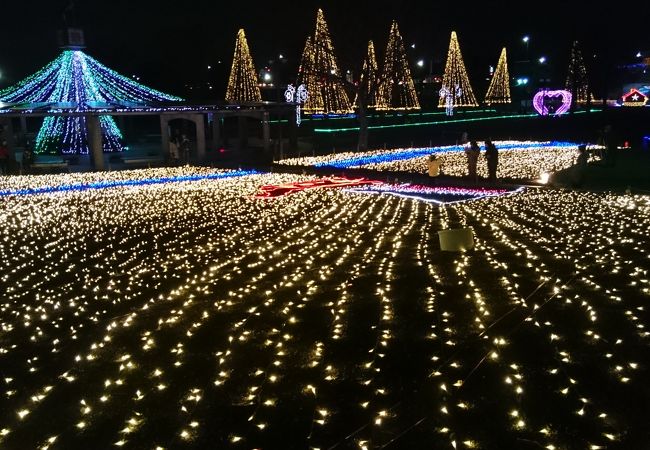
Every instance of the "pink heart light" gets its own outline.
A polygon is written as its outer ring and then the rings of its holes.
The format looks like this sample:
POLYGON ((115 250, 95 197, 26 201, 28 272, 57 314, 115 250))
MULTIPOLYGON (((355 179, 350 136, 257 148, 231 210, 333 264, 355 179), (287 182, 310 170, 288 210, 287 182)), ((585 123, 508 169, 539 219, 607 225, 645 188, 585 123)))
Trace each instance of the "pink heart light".
POLYGON ((562 103, 555 112, 554 115, 558 116, 567 112, 571 106, 572 96, 571 92, 564 90, 541 90, 533 97, 533 106, 540 115, 548 115, 549 113, 548 109, 544 103, 544 99, 547 97, 553 98, 558 97, 562 97, 562 103))

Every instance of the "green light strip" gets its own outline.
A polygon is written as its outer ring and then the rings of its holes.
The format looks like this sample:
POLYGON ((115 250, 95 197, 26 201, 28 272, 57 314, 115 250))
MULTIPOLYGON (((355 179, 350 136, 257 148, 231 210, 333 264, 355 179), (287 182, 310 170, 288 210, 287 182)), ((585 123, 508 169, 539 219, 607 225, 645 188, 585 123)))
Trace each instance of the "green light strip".
MULTIPOLYGON (((424 116, 441 115, 445 115, 446 113, 444 110, 439 112, 410 113, 395 113, 388 115, 380 115, 376 114, 368 115, 369 118, 374 118, 378 117, 387 118, 394 118, 408 116, 424 116)), ((303 122, 309 121, 328 120, 346 120, 344 119, 352 120, 357 118, 355 117, 342 117, 320 118, 313 118, 307 117, 302 119, 303 122)), ((497 111, 494 109, 486 109, 482 110, 473 110, 464 112, 465 114, 488 113, 492 113, 497 111)), ((268 123, 287 123, 289 120, 272 120, 268 123)))
MULTIPOLYGON (((375 126, 370 126, 367 128, 371 130, 376 129, 384 129, 409 127, 426 126, 447 124, 460 123, 483 121, 513 118, 524 118, 541 117, 537 114, 519 114, 517 115, 511 115, 488 117, 463 119, 443 121, 423 122, 404 124, 381 125, 375 126)), ((320 133, 327 133, 346 132, 359 131, 360 127, 352 127, 348 128, 328 129, 322 129, 316 128, 313 132, 320 133)), ((598 110, 591 110, 589 111, 578 111, 573 114, 579 114, 591 112, 601 112, 598 110)))

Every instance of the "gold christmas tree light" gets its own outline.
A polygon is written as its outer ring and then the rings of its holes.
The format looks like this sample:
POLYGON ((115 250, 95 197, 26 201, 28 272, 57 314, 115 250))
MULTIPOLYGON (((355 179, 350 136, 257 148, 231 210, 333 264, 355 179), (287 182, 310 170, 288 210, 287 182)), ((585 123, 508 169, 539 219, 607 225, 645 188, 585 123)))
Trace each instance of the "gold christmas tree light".
POLYGON ((385 60, 378 96, 378 109, 411 110, 420 109, 420 105, 418 100, 406 55, 402 37, 398 28, 397 22, 393 21, 390 32, 386 51, 385 60))
MULTIPOLYGON (((373 41, 370 39, 368 46, 368 52, 365 60, 364 61, 361 77, 361 85, 365 87, 365 92, 367 103, 367 107, 372 108, 377 108, 377 87, 379 72, 376 58, 376 54, 373 41)), ((358 93, 353 104, 357 105, 358 100, 358 93)))
POLYGON ((447 96, 441 96, 439 103, 439 107, 447 107, 451 106, 447 102, 448 97, 452 103, 451 107, 472 106, 478 106, 478 104, 472 90, 463 60, 456 33, 457 32, 453 31, 451 37, 447 59, 443 78, 442 89, 446 89, 450 93, 451 97, 447 96))
POLYGON ((343 78, 338 66, 334 53, 334 48, 323 11, 319 8, 316 23, 316 28, 313 38, 307 40, 298 76, 298 84, 306 84, 309 93, 309 97, 302 110, 307 113, 347 113, 352 112, 349 98, 345 90, 343 78))
POLYGON ((322 111, 322 106, 324 103, 322 94, 314 68, 315 62, 315 53, 312 47, 312 39, 310 35, 306 41, 299 69, 298 79, 300 83, 305 85, 309 94, 306 104, 313 105, 321 105, 321 113, 322 111))
POLYGON ((586 67, 582 54, 580 50, 578 41, 574 41, 572 48, 567 78, 565 86, 568 91, 572 93, 574 102, 583 104, 588 102, 590 94, 589 89, 589 85, 586 67))
POLYGON ((243 29, 240 29, 237 36, 234 55, 225 99, 228 102, 234 103, 251 102, 261 102, 261 93, 259 87, 258 80, 252 57, 250 53, 245 34, 243 29))
POLYGON ((511 103, 510 82, 510 78, 508 69, 506 48, 504 47, 500 55, 496 70, 494 73, 485 97, 485 101, 486 105, 511 103))

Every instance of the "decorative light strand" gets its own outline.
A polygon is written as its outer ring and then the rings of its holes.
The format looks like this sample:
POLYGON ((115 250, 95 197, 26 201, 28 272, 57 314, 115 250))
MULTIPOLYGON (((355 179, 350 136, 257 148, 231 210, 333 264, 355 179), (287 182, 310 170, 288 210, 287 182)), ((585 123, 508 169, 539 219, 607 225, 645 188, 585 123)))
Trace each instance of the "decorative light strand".
MULTIPOLYGON (((442 206, 380 193, 372 196, 335 189, 310 189, 271 201, 250 198, 261 186, 303 183, 308 177, 275 173, 223 179, 0 198, 0 286, 4 291, 0 304, 0 446, 10 448, 143 448, 210 447, 216 442, 239 448, 417 447, 420 442, 440 442, 452 448, 516 447, 526 441, 543 448, 642 448, 647 439, 636 409, 630 407, 630 394, 644 389, 649 367, 638 351, 648 346, 649 252, 650 201, 647 196, 537 189, 442 206), (462 253, 440 252, 437 231, 469 226, 475 235, 476 250, 462 253)), ((28 177, 31 183, 52 186, 94 181, 101 174, 68 174, 28 177)), ((190 168, 133 170, 127 179, 157 178, 191 173, 190 168)), ((0 191, 25 183, 23 177, 0 178, 0 191)))
MULTIPOLYGON (((452 107, 457 107, 470 106, 474 107, 478 105, 470 84, 463 60, 457 37, 456 32, 452 31, 442 84, 443 89, 447 89, 448 92, 454 92, 456 88, 460 89, 460 97, 453 96, 452 107)), ((447 103, 441 95, 439 102, 439 107, 448 107, 447 103)))
POLYGON ((320 8, 317 13, 315 33, 307 39, 299 70, 297 85, 306 84, 309 97, 303 108, 304 113, 329 113, 344 114, 353 112, 347 94, 334 52, 334 48, 323 12, 320 8))
MULTIPOLYGON (((375 150, 361 153, 355 152, 348 152, 325 156, 294 158, 279 161, 280 164, 343 168, 363 168, 381 171, 395 171, 421 173, 427 172, 427 158, 435 152, 441 161, 442 169, 446 175, 459 176, 467 175, 467 159, 464 145, 400 149, 375 150)), ((537 180, 542 172, 552 173, 571 166, 576 163, 578 143, 556 141, 546 142, 519 141, 494 141, 499 151, 499 165, 497 174, 500 178, 529 179, 537 180)), ((486 164, 479 164, 479 174, 484 177, 488 176, 486 164)), ((602 149, 602 146, 587 145, 589 150, 602 149)), ((589 160, 596 160, 595 151, 589 160)), ((479 146, 484 151, 484 144, 479 146)))
POLYGON ((419 110, 420 106, 409 66, 403 41, 396 21, 392 22, 388 40, 383 69, 378 88, 377 107, 378 110, 419 110))
POLYGON ((589 83, 586 66, 582 54, 580 50, 578 41, 577 40, 573 42, 567 76, 565 85, 565 89, 571 93, 575 102, 581 104, 587 104, 590 96, 591 96, 591 100, 594 101, 593 96, 590 92, 589 83))
POLYGON ((261 102, 262 100, 258 79, 251 54, 248 45, 244 30, 240 29, 238 33, 235 48, 231 70, 225 98, 226 101, 231 103, 254 102, 261 102))
POLYGON ((494 73, 485 98, 485 102, 487 105, 498 104, 507 104, 511 103, 510 84, 510 77, 508 69, 506 48, 504 47, 500 55, 496 70, 494 73))
MULTIPOLYGON (((367 54, 362 68, 360 84, 365 84, 366 93, 365 91, 367 106, 369 108, 376 108, 378 104, 377 100, 378 98, 378 92, 379 72, 373 40, 369 40, 367 54)), ((357 106, 358 98, 358 93, 353 104, 357 106)))
MULTIPOLYGON (((38 72, 15 85, 0 91, 0 101, 11 103, 33 103, 37 106, 45 104, 54 104, 75 105, 78 111, 91 110, 97 105, 114 102, 153 102, 178 101, 182 99, 147 87, 115 72, 79 50, 65 50, 54 61, 38 72)), ((87 154, 89 150, 86 117, 47 116, 36 138, 35 152, 42 153, 87 154)), ((100 123, 103 139, 104 152, 123 151, 123 137, 113 118, 109 116, 100 116, 100 123)))

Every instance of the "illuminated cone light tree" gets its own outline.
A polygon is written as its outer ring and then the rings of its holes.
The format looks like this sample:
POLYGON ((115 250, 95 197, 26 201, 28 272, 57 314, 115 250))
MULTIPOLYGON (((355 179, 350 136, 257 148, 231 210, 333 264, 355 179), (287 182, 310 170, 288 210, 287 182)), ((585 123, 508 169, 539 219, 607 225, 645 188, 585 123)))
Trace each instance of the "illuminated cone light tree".
MULTIPOLYGON (((473 106, 478 106, 476 99, 473 93, 467 73, 463 61, 457 37, 456 32, 452 32, 442 85, 442 89, 446 89, 451 94, 452 107, 473 106), (459 95, 454 94, 459 91, 459 95)), ((448 96, 441 96, 439 102, 439 107, 448 107, 447 100, 448 96)))
POLYGON ((572 48, 567 78, 565 86, 567 91, 571 92, 572 95, 575 102, 580 103, 587 103, 590 95, 586 66, 581 51, 580 52, 578 41, 574 41, 572 48))
POLYGON ((244 30, 240 29, 238 33, 235 48, 234 56, 225 98, 227 102, 237 103, 246 102, 261 102, 261 95, 258 80, 253 61, 247 42, 244 30))
MULTIPOLYGON (((361 85, 365 90, 365 94, 368 108, 377 108, 377 85, 379 73, 373 40, 370 40, 368 46, 368 52, 365 60, 364 61, 361 77, 361 85)), ((359 99, 358 93, 354 103, 357 104, 359 99)))
POLYGON ((485 101, 486 105, 497 104, 502 104, 511 103, 510 83, 509 82, 510 78, 508 69, 506 48, 504 47, 502 51, 495 71, 486 94, 485 101))
POLYGON ((310 35, 306 41, 305 47, 302 56, 301 63, 299 67, 299 73, 298 78, 306 87, 309 94, 308 102, 309 101, 310 108, 314 105, 314 109, 310 109, 309 112, 315 112, 315 105, 321 105, 321 110, 322 112, 323 98, 323 94, 320 88, 318 80, 314 72, 314 52, 312 48, 312 38, 310 35))
POLYGON ((397 22, 393 20, 389 36, 381 81, 379 88, 378 103, 378 109, 412 110, 421 108, 418 100, 406 55, 402 37, 398 28, 397 22))
MULTIPOLYGON (((91 110, 94 106, 119 102, 134 102, 138 103, 172 101, 179 101, 183 99, 147 87, 119 74, 100 63, 80 50, 65 50, 52 62, 38 72, 15 85, 0 92, 0 101, 8 103, 40 103, 73 105, 77 111, 91 110)), ((86 154, 89 150, 87 122, 84 116, 50 116, 45 118, 35 141, 35 152, 42 153, 86 154)), ((123 151, 124 147, 122 133, 111 116, 100 116, 99 121, 102 134, 103 148, 105 152, 123 151)))
POLYGON ((309 93, 309 97, 303 109, 306 113, 348 113, 352 111, 349 98, 345 90, 343 81, 334 53, 334 49, 323 11, 318 9, 315 34, 307 40, 303 54, 298 76, 298 84, 305 84, 309 93))

